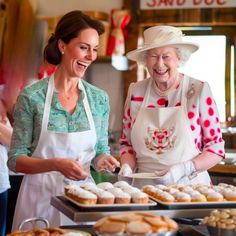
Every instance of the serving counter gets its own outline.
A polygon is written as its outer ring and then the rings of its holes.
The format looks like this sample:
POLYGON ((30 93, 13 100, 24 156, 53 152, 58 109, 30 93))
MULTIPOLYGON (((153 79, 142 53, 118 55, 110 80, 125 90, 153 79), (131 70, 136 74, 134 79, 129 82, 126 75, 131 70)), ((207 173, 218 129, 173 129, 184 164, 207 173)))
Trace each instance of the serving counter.
MULTIPOLYGON (((215 205, 210 205, 204 208, 201 208, 198 206, 193 209, 193 208, 168 209, 158 204, 154 206, 141 206, 138 208, 134 208, 125 206, 121 208, 115 207, 115 206, 107 208, 97 207, 90 207, 88 208, 84 207, 80 207, 74 204, 68 200, 63 196, 55 196, 57 197, 52 197, 51 201, 51 205, 53 206, 72 220, 80 225, 87 224, 92 224, 101 218, 112 214, 116 214, 123 211, 137 210, 141 210, 147 212, 159 215, 165 215, 175 219, 182 218, 191 219, 202 218, 209 214, 215 207, 215 205)), ((227 205, 227 209, 235 206, 235 203, 231 205, 227 205)))
POLYGON ((114 207, 104 208, 88 208, 80 207, 74 204, 68 200, 63 196, 57 196, 51 198, 51 205, 53 206, 72 220, 78 225, 74 226, 63 226, 63 228, 76 228, 88 232, 92 235, 96 235, 94 232, 92 227, 95 222, 103 217, 115 214, 121 213, 121 211, 139 210, 150 213, 158 215, 164 215, 170 217, 175 220, 179 225, 179 230, 177 236, 183 236, 187 235, 196 236, 209 236, 206 226, 199 225, 199 219, 200 219, 208 215, 213 210, 214 206, 210 208, 181 209, 165 209, 160 205, 144 207, 137 209, 132 209, 132 207, 128 207, 118 208, 114 207))

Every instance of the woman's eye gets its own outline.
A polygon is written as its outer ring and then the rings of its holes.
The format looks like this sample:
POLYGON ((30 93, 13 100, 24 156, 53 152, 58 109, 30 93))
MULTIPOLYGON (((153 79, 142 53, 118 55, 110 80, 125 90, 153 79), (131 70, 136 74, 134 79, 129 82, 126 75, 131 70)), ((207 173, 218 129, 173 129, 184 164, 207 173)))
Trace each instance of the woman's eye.
POLYGON ((86 46, 81 46, 79 47, 83 50, 87 50, 90 49, 86 46))

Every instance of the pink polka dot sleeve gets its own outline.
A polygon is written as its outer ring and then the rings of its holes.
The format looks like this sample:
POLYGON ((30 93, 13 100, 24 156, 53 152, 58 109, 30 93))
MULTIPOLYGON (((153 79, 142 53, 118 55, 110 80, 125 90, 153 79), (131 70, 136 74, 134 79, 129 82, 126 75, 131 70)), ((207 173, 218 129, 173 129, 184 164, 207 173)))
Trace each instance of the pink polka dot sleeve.
MULTIPOLYGON (((199 120, 197 120, 197 123, 199 123, 201 127, 201 141, 202 147, 198 146, 204 151, 208 151, 221 156, 224 156, 224 142, 222 138, 222 135, 220 127, 219 116, 218 110, 210 88, 208 83, 205 82, 203 85, 202 92, 201 90, 199 101, 199 120)), ((187 115, 191 116, 192 114, 190 113, 187 115)))

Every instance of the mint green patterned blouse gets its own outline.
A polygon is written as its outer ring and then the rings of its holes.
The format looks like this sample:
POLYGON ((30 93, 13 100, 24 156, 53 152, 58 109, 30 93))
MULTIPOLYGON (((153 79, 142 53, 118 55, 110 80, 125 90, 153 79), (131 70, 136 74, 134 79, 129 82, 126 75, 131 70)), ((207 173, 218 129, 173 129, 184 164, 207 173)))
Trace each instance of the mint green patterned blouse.
MULTIPOLYGON (((39 81, 24 89, 18 96, 13 115, 14 120, 12 140, 9 155, 8 167, 13 171, 15 171, 15 164, 17 157, 24 155, 31 156, 37 146, 40 134, 45 101, 49 78, 44 79, 39 81)), ((100 89, 82 80, 88 99, 95 125, 97 137, 97 142, 95 147, 97 156, 104 153, 106 154, 110 154, 110 149, 108 145, 108 122, 110 109, 109 104, 109 99, 107 93, 100 89)), ((48 126, 48 130, 65 133, 83 131, 90 129, 88 121, 83 104, 84 95, 81 90, 80 98, 77 103, 75 112, 71 115, 61 106, 58 97, 58 92, 54 91, 51 107, 48 126)))

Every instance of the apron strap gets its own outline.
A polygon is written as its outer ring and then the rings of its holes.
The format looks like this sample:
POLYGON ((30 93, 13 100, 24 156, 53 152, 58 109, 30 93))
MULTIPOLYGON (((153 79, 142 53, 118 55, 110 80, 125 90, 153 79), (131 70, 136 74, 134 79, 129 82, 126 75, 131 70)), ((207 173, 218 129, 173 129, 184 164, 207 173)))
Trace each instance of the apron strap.
POLYGON ((144 99, 141 105, 141 108, 143 108, 147 106, 148 104, 148 102, 150 94, 152 83, 154 82, 152 78, 149 78, 149 80, 146 91, 144 97, 144 99))
MULTIPOLYGON (((83 84, 80 78, 79 83, 79 87, 84 93, 84 97, 83 102, 87 117, 89 122, 90 128, 90 129, 94 129, 95 131, 95 126, 94 121, 92 115, 91 109, 90 108, 90 104, 89 106, 87 95, 83 84)), ((95 133, 96 135, 96 132, 95 133)))
POLYGON ((49 79, 47 91, 45 102, 44 110, 43 114, 42 125, 42 129, 41 134, 43 131, 47 131, 47 127, 49 120, 50 109, 53 95, 54 85, 54 75, 53 73, 49 79))

